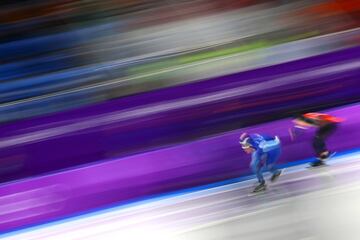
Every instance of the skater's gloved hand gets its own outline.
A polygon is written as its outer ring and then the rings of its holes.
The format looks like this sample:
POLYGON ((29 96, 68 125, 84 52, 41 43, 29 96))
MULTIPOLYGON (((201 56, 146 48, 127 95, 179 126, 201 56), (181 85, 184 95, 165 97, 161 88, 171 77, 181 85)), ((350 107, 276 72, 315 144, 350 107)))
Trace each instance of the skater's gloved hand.
POLYGON ((289 128, 288 130, 290 137, 291 141, 294 141, 296 137, 296 134, 294 128, 289 128))

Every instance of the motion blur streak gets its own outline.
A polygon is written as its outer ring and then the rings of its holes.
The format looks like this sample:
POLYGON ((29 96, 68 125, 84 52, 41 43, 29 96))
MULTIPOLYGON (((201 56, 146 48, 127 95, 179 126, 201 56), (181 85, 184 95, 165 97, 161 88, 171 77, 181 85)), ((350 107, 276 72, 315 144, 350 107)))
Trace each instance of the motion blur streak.
POLYGON ((327 239, 334 240, 344 237, 355 240, 358 233, 357 226, 359 222, 360 210, 356 207, 360 192, 359 177, 360 165, 358 161, 360 157, 359 153, 349 154, 334 159, 330 168, 313 171, 307 171, 304 165, 288 168, 281 181, 272 185, 268 194, 248 197, 247 192, 252 185, 251 181, 246 181, 179 195, 155 201, 141 203, 125 208, 116 208, 92 214, 43 227, 13 234, 2 238, 7 240, 24 239, 30 240, 63 239, 86 240, 123 238, 136 240, 145 238, 150 239, 197 240, 208 239, 221 239, 228 240, 236 238, 257 239, 273 239, 277 237, 293 240, 312 239, 327 239))
POLYGON ((38 188, 33 188, 27 191, 20 191, 13 194, 9 194, 0 196, 0 214, 2 217, 0 224, 4 224, 14 222, 21 220, 43 215, 59 211, 63 206, 66 196, 62 195, 67 192, 63 190, 65 188, 58 185, 49 185, 38 188))
POLYGON ((15 106, 4 115, 0 117, 0 121, 11 121, 105 101, 113 98, 179 84, 186 82, 209 78, 284 62, 325 53, 358 45, 359 27, 358 14, 359 8, 355 1, 342 0, 312 1, 306 0, 286 1, 224 0, 220 2, 212 0, 186 1, 176 1, 146 0, 139 1, 91 0, 84 1, 74 0, 59 0, 51 3, 39 0, 30 2, 24 0, 18 5, 13 1, 5 1, 0 2, 2 15, 0 19, 0 48, 1 56, 0 77, 1 81, 0 102, 2 107, 15 106))
MULTIPOLYGON (((206 78, 239 72, 241 66, 241 70, 253 69, 257 67, 265 66, 273 64, 277 64, 288 61, 295 60, 326 52, 323 47, 326 42, 338 42, 340 38, 346 38, 350 35, 359 35, 360 29, 352 29, 341 33, 337 33, 303 40, 285 44, 275 47, 270 47, 266 50, 255 53, 253 51, 249 52, 234 54, 224 57, 218 57, 213 59, 200 61, 201 62, 187 64, 181 67, 177 66, 150 73, 137 75, 132 77, 118 78, 104 82, 89 84, 85 86, 75 87, 70 89, 28 98, 0 104, 2 108, 27 103, 33 101, 37 101, 44 100, 48 98, 60 97, 64 95, 87 91, 94 91, 99 92, 119 87, 129 82, 134 81, 148 77, 155 77, 162 73, 174 73, 173 78, 187 72, 188 77, 196 79, 199 78, 206 78), (204 68, 200 76, 194 72, 193 67, 204 68), (237 58, 246 59, 255 59, 246 64, 246 60, 241 61, 237 58), (321 44, 321 49, 315 48, 321 44)), ((118 67, 129 63, 124 60, 120 60, 97 67, 93 70, 96 74, 100 71, 106 69, 110 71, 113 67, 118 67)), ((176 84, 174 80, 166 82, 168 86, 176 84)), ((344 46, 339 46, 333 50, 344 48, 344 46)), ((44 76, 45 79, 50 76, 44 76)), ((128 60, 132 62, 136 60, 128 60)), ((94 75, 93 78, 98 75, 94 75)))
MULTIPOLYGON (((104 116, 99 116, 95 119, 78 119, 80 123, 77 123, 61 127, 35 132, 25 135, 17 136, 12 139, 3 139, 0 143, 0 147, 7 147, 20 144, 43 140, 64 134, 80 131, 108 124, 115 122, 128 120, 134 118, 144 117, 148 115, 197 105, 219 101, 252 93, 266 90, 277 87, 289 85, 288 89, 295 88, 301 86, 314 84, 313 78, 318 77, 324 77, 333 75, 350 70, 357 70, 360 66, 360 61, 353 61, 317 69, 313 69, 290 76, 279 77, 273 80, 266 81, 256 84, 251 84, 247 86, 243 86, 227 90, 215 92, 211 94, 190 97, 184 100, 180 99, 174 102, 163 103, 147 106, 137 109, 111 113, 104 116)), ((323 81, 324 85, 328 81, 333 80, 330 78, 325 78, 323 81)), ((320 83, 318 80, 316 84, 320 83)))

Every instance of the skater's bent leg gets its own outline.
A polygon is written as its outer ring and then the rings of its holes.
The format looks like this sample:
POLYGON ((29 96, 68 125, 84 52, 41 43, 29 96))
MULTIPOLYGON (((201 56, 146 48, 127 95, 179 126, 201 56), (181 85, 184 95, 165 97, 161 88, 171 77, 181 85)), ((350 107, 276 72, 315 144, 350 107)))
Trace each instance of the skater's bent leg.
POLYGON ((313 144, 316 154, 318 158, 324 158, 328 157, 329 153, 329 152, 326 146, 326 139, 336 130, 337 126, 336 124, 328 124, 328 125, 321 127, 316 133, 313 144))
POLYGON ((282 171, 280 170, 276 167, 276 164, 272 164, 268 166, 268 169, 271 174, 277 174, 282 171))
POLYGON ((326 147, 324 139, 321 135, 317 133, 313 141, 313 146, 317 157, 319 157, 325 150, 326 152, 326 147))
POLYGON ((278 173, 280 171, 276 166, 276 164, 279 158, 280 158, 281 152, 281 148, 280 146, 275 149, 269 152, 268 154, 267 165, 267 169, 273 174, 278 173))
POLYGON ((256 176, 259 182, 260 183, 264 183, 265 181, 262 174, 262 169, 261 165, 260 158, 254 158, 256 159, 252 159, 250 166, 253 172, 256 176))
POLYGON ((277 180, 281 174, 282 172, 281 170, 277 168, 276 164, 277 162, 280 157, 281 153, 281 146, 279 146, 279 147, 270 152, 269 151, 268 157, 269 155, 268 164, 268 169, 272 174, 271 179, 270 177, 271 182, 273 182, 277 180))

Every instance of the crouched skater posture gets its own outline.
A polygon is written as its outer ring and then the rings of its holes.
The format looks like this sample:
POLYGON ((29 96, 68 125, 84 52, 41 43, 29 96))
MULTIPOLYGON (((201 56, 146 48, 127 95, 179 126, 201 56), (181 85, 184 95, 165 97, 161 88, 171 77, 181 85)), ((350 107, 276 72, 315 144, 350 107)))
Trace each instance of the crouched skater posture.
POLYGON ((273 137, 264 135, 256 134, 251 134, 243 133, 240 138, 240 143, 243 149, 247 154, 251 154, 251 162, 250 166, 253 172, 255 173, 259 183, 253 191, 255 193, 266 190, 266 184, 262 173, 265 171, 269 171, 272 173, 271 180, 273 183, 281 174, 281 170, 277 169, 275 165, 280 156, 281 152, 281 144, 280 140, 277 136, 273 137))
POLYGON ((313 141, 313 147, 315 151, 316 155, 316 160, 310 164, 312 167, 316 167, 325 165, 325 161, 335 153, 329 151, 326 145, 327 138, 333 134, 337 128, 338 124, 343 121, 343 119, 326 114, 320 113, 307 113, 297 117, 294 121, 294 128, 290 129, 291 138, 294 139, 297 134, 298 136, 301 129, 306 129, 312 127, 317 128, 313 141))

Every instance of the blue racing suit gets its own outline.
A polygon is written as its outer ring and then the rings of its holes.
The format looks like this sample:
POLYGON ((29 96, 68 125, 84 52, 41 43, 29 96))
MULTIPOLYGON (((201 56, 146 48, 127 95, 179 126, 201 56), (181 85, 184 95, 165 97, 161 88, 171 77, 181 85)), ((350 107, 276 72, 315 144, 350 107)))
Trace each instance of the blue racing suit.
POLYGON ((263 171, 270 171, 273 175, 279 171, 275 166, 276 162, 279 158, 281 153, 281 143, 279 138, 256 134, 250 134, 248 142, 255 150, 252 154, 252 157, 250 165, 251 169, 255 173, 257 178, 260 183, 264 182, 263 174, 262 176, 263 171))

